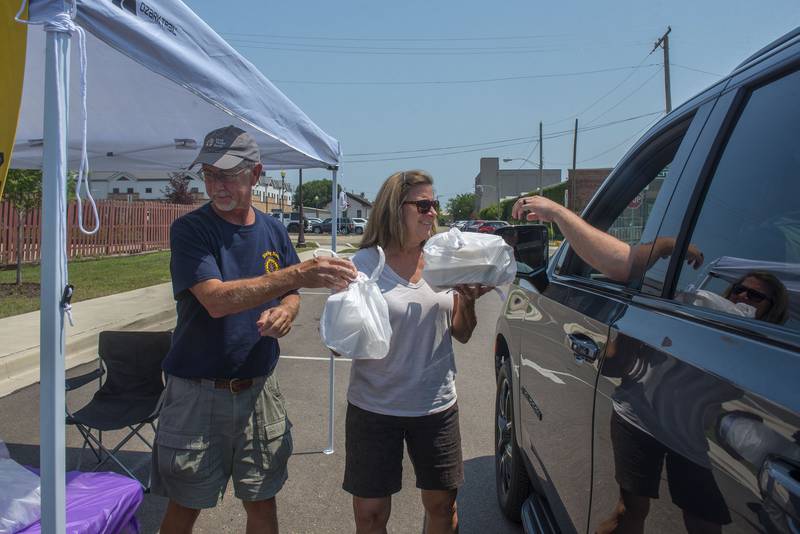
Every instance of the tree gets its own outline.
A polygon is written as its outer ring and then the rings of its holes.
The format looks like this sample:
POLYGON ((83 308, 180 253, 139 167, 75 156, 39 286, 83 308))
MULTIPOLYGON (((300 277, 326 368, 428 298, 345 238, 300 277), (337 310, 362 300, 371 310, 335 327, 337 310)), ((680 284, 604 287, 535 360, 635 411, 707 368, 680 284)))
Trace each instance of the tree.
POLYGON ((457 195, 449 200, 447 204, 447 210, 454 221, 469 219, 472 214, 473 214, 475 205, 475 195, 472 193, 465 193, 457 195))
POLYGON ((17 211, 18 219, 17 232, 15 244, 15 249, 17 257, 16 272, 16 285, 21 285, 21 276, 22 254, 21 245, 23 240, 24 224, 28 211, 40 207, 42 196, 42 173, 38 170, 9 169, 7 176, 4 192, 5 197, 12 202, 17 211))
MULTIPOLYGON (((17 210, 18 218, 17 232, 15 244, 15 249, 17 253, 16 278, 16 285, 22 285, 21 274, 22 255, 21 247, 24 231, 24 222, 29 211, 40 207, 42 199, 42 172, 39 170, 9 169, 4 189, 4 197, 10 201, 17 210)), ((70 174, 67 180, 67 199, 74 198, 74 190, 75 180, 74 175, 70 174)))
POLYGON ((194 196, 190 191, 189 184, 190 176, 182 173, 170 173, 170 177, 167 185, 162 190, 169 202, 175 204, 194 204, 194 196))
MULTIPOLYGON (((302 186, 302 196, 305 206, 316 208, 324 208, 327 204, 331 202, 331 196, 332 180, 321 179, 304 182, 302 186)), ((294 201, 293 208, 299 210, 299 200, 300 196, 298 190, 298 194, 294 195, 294 201)), ((337 183, 337 193, 341 191, 341 186, 337 183)))
POLYGON ((479 215, 480 219, 491 220, 499 220, 498 209, 498 204, 494 204, 480 210, 479 215))

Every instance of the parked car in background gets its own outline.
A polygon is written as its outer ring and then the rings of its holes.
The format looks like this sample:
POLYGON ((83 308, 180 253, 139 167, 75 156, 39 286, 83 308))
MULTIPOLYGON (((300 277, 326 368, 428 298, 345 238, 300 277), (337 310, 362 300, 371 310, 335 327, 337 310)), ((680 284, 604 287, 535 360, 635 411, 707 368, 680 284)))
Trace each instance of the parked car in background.
MULTIPOLYGON (((300 216, 299 212, 284 213, 278 212, 273 212, 272 216, 280 220, 284 225, 289 233, 298 233, 300 228, 300 216)), ((311 226, 307 218, 304 217, 306 231, 311 231, 311 226)))
POLYGON ((502 221, 485 221, 482 225, 478 227, 476 231, 480 233, 494 233, 496 229, 504 227, 509 225, 509 223, 502 221))
POLYGON ((460 220, 458 221, 454 221, 454 222, 450 227, 452 228, 456 228, 462 231, 463 231, 465 226, 468 221, 466 220, 460 220))
POLYGON ((466 222, 462 231, 469 232, 477 232, 478 228, 486 221, 482 220, 471 220, 466 222))
POLYGON ((354 230, 356 234, 363 234, 365 230, 367 222, 367 219, 361 218, 353 218, 352 221, 354 226, 354 230))
POLYGON ((315 217, 309 217, 311 218, 307 218, 309 226, 313 228, 314 225, 318 225, 322 223, 322 219, 315 217))
POLYGON ((800 139, 800 27, 747 59, 730 74, 664 117, 629 150, 581 214, 588 223, 642 250, 641 260, 621 278, 597 271, 564 242, 548 262, 547 229, 540 225, 501 228, 496 232, 514 246, 519 271, 497 324, 493 350, 496 371, 495 434, 496 494, 505 515, 522 521, 526 532, 699 532, 791 533, 800 531, 800 235, 798 143, 800 139))
MULTIPOLYGON (((355 228, 351 219, 347 218, 338 218, 337 232, 338 234, 347 235, 355 232, 355 228)), ((324 233, 331 233, 332 229, 332 223, 331 225, 332 218, 326 218, 318 225, 313 226, 312 231, 319 234, 324 233)))

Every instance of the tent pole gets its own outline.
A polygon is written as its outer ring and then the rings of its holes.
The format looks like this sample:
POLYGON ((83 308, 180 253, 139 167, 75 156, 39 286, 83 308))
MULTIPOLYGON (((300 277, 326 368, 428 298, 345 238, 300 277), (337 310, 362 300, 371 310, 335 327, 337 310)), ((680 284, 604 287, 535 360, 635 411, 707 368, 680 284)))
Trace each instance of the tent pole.
POLYGON ((40 326, 40 451, 42 513, 41 522, 43 533, 65 533, 65 436, 64 311, 60 305, 66 282, 66 208, 67 134, 70 32, 47 31, 45 66, 43 173, 40 326))
POLYGON ((337 174, 337 170, 335 168, 332 172, 332 200, 331 207, 332 205, 331 216, 331 237, 332 235, 331 249, 335 252, 337 251, 337 247, 336 243, 338 230, 338 222, 339 214, 337 174))
MULTIPOLYGON (((328 428, 329 432, 328 447, 322 453, 329 455, 334 453, 334 392, 335 370, 335 357, 331 351, 329 363, 329 423, 328 428)), ((337 177, 337 172, 335 168, 332 171, 332 188, 331 233, 332 239, 331 250, 336 251, 336 238, 337 234, 339 213, 338 212, 337 177)))

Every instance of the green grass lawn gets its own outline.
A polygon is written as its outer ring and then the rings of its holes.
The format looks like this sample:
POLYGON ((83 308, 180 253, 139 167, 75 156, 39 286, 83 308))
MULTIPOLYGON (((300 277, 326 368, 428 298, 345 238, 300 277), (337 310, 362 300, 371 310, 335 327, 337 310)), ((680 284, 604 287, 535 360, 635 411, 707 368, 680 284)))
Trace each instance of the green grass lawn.
MULTIPOLYGON (((74 302, 127 291, 170 281, 169 266, 170 251, 166 251, 132 256, 122 256, 89 260, 77 260, 69 263, 69 282, 75 286, 74 302)), ((19 292, 14 285, 16 275, 14 269, 0 271, 0 317, 4 317, 39 310, 38 287, 28 285, 32 283, 38 284, 40 280, 40 266, 34 266, 23 266, 22 273, 23 286, 19 292)))
MULTIPOLYGON (((163 251, 146 254, 71 261, 69 265, 69 282, 75 286, 74 302, 127 291, 158 284, 170 281, 169 265, 170 251, 163 251)), ((0 318, 39 310, 39 297, 40 265, 24 265, 22 269, 22 287, 15 286, 16 269, 0 270, 0 318)), ((297 249, 298 253, 316 248, 316 244, 297 249)))

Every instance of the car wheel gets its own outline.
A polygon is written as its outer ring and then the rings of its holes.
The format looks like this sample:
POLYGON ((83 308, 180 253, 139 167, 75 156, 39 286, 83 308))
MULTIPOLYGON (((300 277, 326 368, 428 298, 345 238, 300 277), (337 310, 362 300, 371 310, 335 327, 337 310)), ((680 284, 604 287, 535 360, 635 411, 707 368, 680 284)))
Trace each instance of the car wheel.
POLYGON ((510 362, 507 358, 500 369, 498 376, 495 409, 495 458, 496 492, 499 505, 503 513, 510 519, 516 522, 521 520, 521 506, 530 494, 530 483, 515 436, 513 406, 513 393, 511 379, 511 367, 510 362))
POLYGON ((350 232, 348 228, 345 227, 341 229, 341 234, 344 235, 349 235, 350 232))
POLYGON ((314 233, 317 234, 321 234, 322 232, 322 231, 321 227, 314 227, 313 230, 314 233))
POLYGON ((363 234, 364 231, 363 228, 359 227, 357 227, 355 231, 355 233, 359 235, 363 234))

